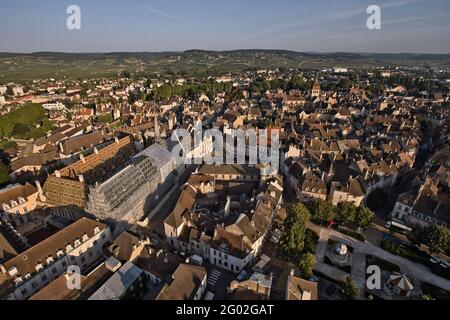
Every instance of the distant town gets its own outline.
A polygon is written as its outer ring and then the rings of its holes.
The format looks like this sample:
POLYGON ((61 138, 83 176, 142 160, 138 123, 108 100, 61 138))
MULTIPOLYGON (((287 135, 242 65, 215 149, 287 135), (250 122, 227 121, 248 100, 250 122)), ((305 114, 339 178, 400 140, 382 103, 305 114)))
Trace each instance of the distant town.
POLYGON ((450 299, 450 70, 447 65, 419 64, 364 64, 361 56, 352 68, 352 55, 344 65, 316 66, 250 68, 238 70, 215 70, 213 75, 189 70, 146 72, 145 66, 138 62, 135 68, 97 76, 0 79, 0 299, 13 300, 446 300, 450 299), (233 129, 254 130, 256 139, 244 138, 244 161, 235 153, 221 164, 204 162, 205 157, 220 154, 211 136, 186 146, 176 131, 182 129, 194 139, 198 129, 215 129, 238 145, 233 129), (247 162, 251 148, 278 143, 277 168, 264 161, 247 162), (269 137, 276 131, 278 142, 269 137))

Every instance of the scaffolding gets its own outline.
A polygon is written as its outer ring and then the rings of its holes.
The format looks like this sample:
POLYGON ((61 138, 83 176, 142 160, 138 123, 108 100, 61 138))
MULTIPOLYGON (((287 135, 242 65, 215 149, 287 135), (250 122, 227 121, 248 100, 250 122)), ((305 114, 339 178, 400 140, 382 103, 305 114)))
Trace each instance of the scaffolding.
POLYGON ((100 218, 105 219, 124 220, 130 223, 134 222, 142 217, 146 206, 153 193, 156 191, 158 185, 161 181, 161 177, 157 167, 153 165, 149 158, 144 156, 132 157, 129 164, 115 175, 101 183, 89 187, 90 191, 86 210, 90 213, 100 218))

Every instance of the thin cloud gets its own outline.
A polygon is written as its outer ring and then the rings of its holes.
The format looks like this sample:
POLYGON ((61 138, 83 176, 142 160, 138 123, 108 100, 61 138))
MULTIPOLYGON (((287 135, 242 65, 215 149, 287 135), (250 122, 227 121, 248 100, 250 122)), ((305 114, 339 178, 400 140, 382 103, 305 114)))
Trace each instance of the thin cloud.
POLYGON ((147 10, 160 16, 172 19, 178 21, 180 21, 180 19, 176 16, 160 10, 154 8, 146 4, 138 4, 142 7, 147 10))
MULTIPOLYGON (((287 32, 292 31, 293 28, 296 28, 313 25, 319 23, 321 24, 333 22, 350 18, 358 14, 365 14, 367 7, 360 7, 360 8, 336 11, 330 13, 313 16, 309 16, 308 18, 304 19, 300 22, 296 21, 262 31, 251 34, 244 35, 240 40, 245 40, 262 37, 263 36, 269 36, 281 32, 287 32)), ((390 2, 385 4, 381 4, 380 7, 384 9, 399 7, 410 5, 421 1, 423 0, 398 0, 400 1, 390 2)), ((290 37, 290 36, 285 34, 281 36, 275 36, 275 39, 290 37)))

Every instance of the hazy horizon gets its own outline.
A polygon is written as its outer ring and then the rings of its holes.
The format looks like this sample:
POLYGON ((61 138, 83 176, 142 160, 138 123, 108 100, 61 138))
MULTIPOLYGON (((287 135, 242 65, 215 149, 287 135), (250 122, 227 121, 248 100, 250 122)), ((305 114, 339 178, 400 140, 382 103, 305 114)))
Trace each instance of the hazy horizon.
POLYGON ((403 54, 412 55, 450 55, 450 52, 441 52, 437 53, 429 52, 368 52, 359 51, 361 52, 351 51, 300 51, 281 48, 243 48, 219 50, 210 49, 190 48, 192 49, 174 50, 148 51, 125 51, 121 50, 115 51, 62 51, 44 50, 27 52, 13 51, 0 51, 0 54, 27 54, 50 53, 73 54, 104 54, 127 53, 133 54, 146 53, 158 53, 162 54, 167 53, 182 53, 192 51, 217 52, 252 51, 280 51, 304 54, 322 54, 326 55, 331 54, 347 54, 370 55, 399 55, 403 54))

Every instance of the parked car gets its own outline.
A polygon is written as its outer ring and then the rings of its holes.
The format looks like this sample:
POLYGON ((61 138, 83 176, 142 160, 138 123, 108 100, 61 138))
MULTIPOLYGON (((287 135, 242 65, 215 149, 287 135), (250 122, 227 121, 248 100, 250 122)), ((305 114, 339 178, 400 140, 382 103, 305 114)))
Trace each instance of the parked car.
POLYGON ((441 261, 440 257, 436 256, 431 256, 430 258, 430 262, 435 263, 440 263, 441 261))
POLYGON ((239 281, 241 281, 246 277, 247 273, 245 270, 243 270, 238 274, 237 279, 239 281))
POLYGON ((449 268, 450 266, 450 262, 441 262, 440 265, 442 267, 445 269, 449 268))
POLYGON ((192 262, 193 263, 201 266, 202 264, 203 266, 203 258, 201 256, 194 254, 192 255, 188 258, 187 257, 188 262, 192 262))
POLYGON ((327 224, 328 229, 329 228, 338 229, 339 225, 337 222, 333 221, 329 221, 327 224))

